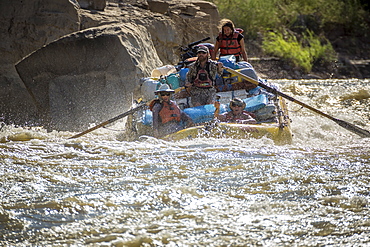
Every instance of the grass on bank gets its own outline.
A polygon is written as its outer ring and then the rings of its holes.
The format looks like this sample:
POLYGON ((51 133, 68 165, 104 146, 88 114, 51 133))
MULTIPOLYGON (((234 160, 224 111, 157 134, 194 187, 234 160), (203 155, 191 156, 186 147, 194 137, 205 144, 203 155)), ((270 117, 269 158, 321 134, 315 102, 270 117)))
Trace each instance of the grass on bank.
POLYGON ((221 18, 227 18, 233 20, 236 26, 242 28, 247 39, 256 39, 259 34, 263 37, 263 48, 266 53, 283 58, 288 61, 292 62, 294 66, 302 68, 305 72, 310 72, 313 65, 317 62, 331 62, 335 57, 334 51, 327 39, 323 38, 327 30, 340 26, 347 35, 365 35, 370 33, 370 28, 366 21, 368 13, 363 6, 367 2, 363 0, 313 0, 309 1, 305 0, 209 0, 217 5, 221 18))
POLYGON ((266 53, 274 55, 292 63, 296 67, 300 68, 307 73, 311 71, 312 67, 315 63, 322 62, 322 63, 329 62, 335 60, 335 53, 330 43, 326 41, 324 45, 312 32, 308 31, 308 34, 304 34, 302 41, 304 42, 299 42, 295 36, 289 34, 284 37, 281 33, 277 33, 271 32, 267 33, 263 42, 262 46, 266 53))

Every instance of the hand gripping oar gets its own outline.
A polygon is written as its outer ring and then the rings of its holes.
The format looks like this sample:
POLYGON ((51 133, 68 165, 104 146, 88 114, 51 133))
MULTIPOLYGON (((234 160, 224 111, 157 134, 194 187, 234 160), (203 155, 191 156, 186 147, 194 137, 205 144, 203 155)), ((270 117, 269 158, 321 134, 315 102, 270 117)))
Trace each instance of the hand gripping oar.
POLYGON ((77 138, 92 131, 104 126, 120 119, 134 113, 148 105, 144 103, 141 104, 133 108, 128 111, 117 116, 99 124, 91 128, 73 136, 68 139, 71 139, 77 138))
MULTIPOLYGON (((149 103, 143 103, 131 109, 130 110, 115 117, 99 124, 91 128, 73 136, 67 139, 72 139, 77 138, 92 131, 104 126, 118 120, 131 114, 132 114, 148 105, 152 100, 151 100, 147 102, 149 103)), ((175 89, 175 93, 180 91, 184 89, 184 87, 180 87, 180 88, 175 89)))
POLYGON ((309 109, 321 115, 330 119, 335 122, 342 127, 362 137, 370 137, 370 131, 363 129, 358 127, 353 124, 347 122, 333 117, 304 103, 297 100, 292 97, 285 94, 258 81, 239 72, 227 67, 224 67, 224 69, 231 73, 243 78, 248 81, 265 89, 269 92, 273 93, 273 94, 281 96, 291 101, 309 109))

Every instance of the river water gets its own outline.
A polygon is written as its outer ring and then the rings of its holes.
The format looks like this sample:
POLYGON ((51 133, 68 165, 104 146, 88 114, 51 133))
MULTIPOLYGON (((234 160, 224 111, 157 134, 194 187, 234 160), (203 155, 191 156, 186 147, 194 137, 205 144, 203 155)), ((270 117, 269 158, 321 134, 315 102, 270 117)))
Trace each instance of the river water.
MULTIPOLYGON (((120 135, 124 125, 120 121, 107 128, 102 128, 76 139, 67 138, 77 133, 65 132, 47 132, 41 128, 19 128, 6 125, 0 132, 0 199, 0 246, 370 246, 370 139, 357 136, 331 121, 293 103, 288 103, 294 136, 292 145, 277 146, 269 139, 236 140, 232 139, 200 139, 169 142, 149 137, 142 137, 139 141, 127 142, 121 140, 120 135)), ((370 80, 328 80, 271 80, 280 85, 281 91, 330 115, 370 131, 370 80)))

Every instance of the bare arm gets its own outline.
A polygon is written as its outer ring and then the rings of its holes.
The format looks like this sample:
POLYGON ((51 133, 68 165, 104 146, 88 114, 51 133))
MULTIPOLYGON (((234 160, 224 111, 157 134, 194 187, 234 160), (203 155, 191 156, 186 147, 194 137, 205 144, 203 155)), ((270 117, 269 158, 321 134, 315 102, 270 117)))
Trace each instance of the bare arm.
POLYGON ((214 104, 215 109, 216 107, 214 114, 214 119, 218 119, 220 110, 220 102, 219 101, 215 101, 214 104))
POLYGON ((223 67, 224 67, 222 62, 217 62, 217 73, 221 76, 223 72, 223 67))
POLYGON ((221 122, 227 122, 227 119, 226 114, 228 113, 219 114, 219 111, 217 116, 217 118, 215 113, 215 118, 213 119, 216 119, 220 121, 221 122))
POLYGON ((257 121, 255 119, 251 118, 250 119, 244 120, 237 120, 236 123, 247 124, 257 124, 257 121))
POLYGON ((248 59, 245 47, 244 38, 242 38, 239 43, 240 43, 241 49, 241 54, 243 58, 243 60, 247 62, 248 60, 248 59))
POLYGON ((195 70, 195 64, 191 64, 187 67, 189 68, 187 75, 186 73, 186 80, 185 87, 188 88, 186 87, 191 87, 193 83, 193 79, 195 76, 196 70, 195 72, 196 68, 195 70))
POLYGON ((214 46, 214 51, 211 57, 212 60, 216 60, 216 56, 218 52, 219 48, 219 41, 216 41, 215 45, 214 46))
POLYGON ((159 126, 159 120, 160 122, 159 116, 159 112, 161 109, 161 107, 159 103, 158 103, 156 104, 155 104, 152 111, 153 119, 153 131, 154 137, 158 138, 159 136, 158 128, 159 126))
POLYGON ((181 120, 185 122, 186 122, 186 127, 189 127, 194 126, 194 122, 193 121, 190 117, 190 116, 185 113, 186 112, 181 111, 181 120))
POLYGON ((242 119, 237 119, 236 121, 237 123, 246 124, 256 124, 257 122, 249 113, 245 112, 243 112, 242 119))

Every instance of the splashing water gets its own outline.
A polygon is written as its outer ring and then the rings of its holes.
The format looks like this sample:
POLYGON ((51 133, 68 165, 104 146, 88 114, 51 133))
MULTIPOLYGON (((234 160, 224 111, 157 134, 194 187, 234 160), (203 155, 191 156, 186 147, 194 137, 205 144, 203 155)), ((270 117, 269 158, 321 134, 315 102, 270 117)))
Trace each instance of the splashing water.
MULTIPOLYGON (((291 145, 277 146, 268 138, 244 140, 222 139, 198 139, 168 142, 150 137, 143 137, 133 142, 120 141, 119 132, 102 128, 79 138, 68 140, 74 133, 66 132, 47 132, 41 128, 20 128, 5 126, 0 132, 0 198, 0 245, 9 246, 325 246, 364 246, 370 244, 370 219, 369 215, 370 187, 370 138, 361 138, 335 123, 289 102, 294 137, 291 145)), ((368 80, 305 80, 273 81, 279 84, 282 91, 330 115, 354 124, 365 129, 370 129, 370 85, 368 80)), ((124 129, 124 123, 117 122, 110 129, 124 129)))

